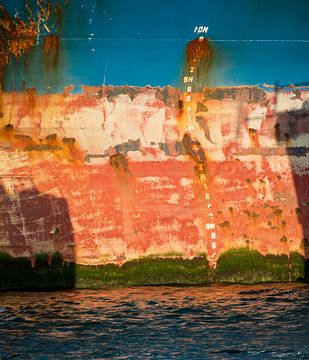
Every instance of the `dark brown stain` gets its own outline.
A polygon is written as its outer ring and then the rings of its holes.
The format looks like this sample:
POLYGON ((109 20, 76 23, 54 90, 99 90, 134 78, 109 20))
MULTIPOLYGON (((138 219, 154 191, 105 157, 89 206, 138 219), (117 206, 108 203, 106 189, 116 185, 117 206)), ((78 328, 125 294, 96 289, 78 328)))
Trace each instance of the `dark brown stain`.
POLYGON ((283 214, 283 210, 279 208, 275 208, 273 213, 275 214, 273 215, 280 216, 283 214))
POLYGON ((23 151, 60 151, 61 149, 61 147, 57 145, 45 144, 39 144, 31 143, 24 147, 23 151))
POLYGON ((201 146, 200 142, 191 139, 191 135, 186 133, 183 137, 182 144, 184 148, 185 152, 196 164, 194 168, 197 179, 201 180, 203 182, 206 180, 207 168, 205 152, 201 146))
POLYGON ((62 139, 62 142, 67 145, 74 145, 76 143, 76 139, 74 138, 66 138, 66 137, 62 139))
POLYGON ((260 216, 260 215, 253 211, 245 210, 244 213, 248 216, 249 220, 253 221, 253 222, 257 220, 260 216))
POLYGON ((274 134, 277 144, 280 142, 280 124, 278 123, 276 124, 275 124, 274 128, 275 132, 274 134))
POLYGON ((111 155, 109 159, 111 167, 114 169, 116 177, 117 187, 119 191, 121 211, 122 215, 122 236, 129 246, 133 246, 139 248, 143 246, 143 242, 139 235, 134 221, 133 216, 136 210, 136 205, 134 199, 134 178, 129 168, 129 164, 127 159, 123 154, 119 153, 120 154, 111 155))
POLYGON ((202 165, 205 161, 206 163, 206 158, 205 153, 199 142, 191 139, 191 135, 187 134, 184 134, 182 142, 187 154, 188 155, 196 162, 202 165))
POLYGON ((230 223, 229 221, 225 221, 222 223, 218 224, 218 227, 222 229, 229 229, 230 227, 230 223))
POLYGON ((14 130, 14 126, 12 124, 8 124, 4 126, 3 129, 8 132, 9 132, 14 130))
POLYGON ((55 141, 57 138, 57 134, 50 134, 46 136, 45 139, 45 140, 50 141, 55 141))
POLYGON ((204 38, 202 39, 195 39, 189 42, 186 48, 186 54, 187 60, 189 65, 194 65, 199 63, 201 59, 205 58, 205 57, 210 55, 210 51, 208 39, 204 38))
POLYGON ((30 112, 35 109, 36 103, 36 88, 27 88, 28 99, 28 103, 29 109, 30 112))
POLYGON ((15 137, 16 139, 26 143, 32 142, 33 141, 31 137, 27 135, 15 135, 15 137))
POLYGON ((298 215, 303 213, 302 209, 300 208, 295 208, 295 213, 298 215))
POLYGON ((200 127, 204 132, 204 134, 207 140, 213 144, 215 143, 211 140, 210 130, 207 123, 206 119, 202 116, 196 116, 196 122, 198 123, 200 127))
POLYGON ((132 101, 138 94, 139 94, 144 92, 146 88, 138 88, 127 86, 121 86, 117 87, 111 86, 106 86, 102 88, 102 96, 104 93, 107 97, 108 101, 113 101, 114 98, 119 95, 124 94, 128 95, 132 101))
POLYGON ((171 108, 177 108, 178 103, 180 95, 180 90, 169 86, 167 86, 162 88, 157 88, 155 93, 155 97, 159 100, 163 102, 164 102, 165 105, 171 108))
POLYGON ((129 171, 129 166, 128 162, 126 158, 123 154, 116 154, 111 156, 110 157, 110 164, 115 170, 120 171, 126 172, 129 171))
POLYGON ((186 92, 186 86, 192 86, 192 92, 202 92, 209 80, 209 69, 211 58, 211 54, 212 52, 207 38, 198 38, 191 41, 187 44, 186 50, 186 54, 185 65, 183 71, 183 77, 185 76, 189 78, 191 77, 195 78, 193 82, 187 82, 182 85, 183 92, 186 92))
POLYGON ((263 89, 256 86, 244 86, 240 87, 219 87, 211 88, 205 87, 203 92, 205 100, 228 100, 228 99, 250 103, 259 103, 262 105, 266 104, 267 98, 267 93, 263 89))
POLYGON ((207 112, 208 110, 207 105, 206 107, 203 103, 199 102, 198 101, 197 106, 196 112, 207 112))
POLYGON ((59 37, 53 34, 49 34, 44 37, 44 44, 43 48, 45 56, 45 62, 47 69, 54 69, 56 68, 58 64, 59 54, 59 37))
POLYGON ((290 146, 291 146, 291 137, 289 133, 286 133, 284 134, 285 138, 285 142, 287 147, 290 146))

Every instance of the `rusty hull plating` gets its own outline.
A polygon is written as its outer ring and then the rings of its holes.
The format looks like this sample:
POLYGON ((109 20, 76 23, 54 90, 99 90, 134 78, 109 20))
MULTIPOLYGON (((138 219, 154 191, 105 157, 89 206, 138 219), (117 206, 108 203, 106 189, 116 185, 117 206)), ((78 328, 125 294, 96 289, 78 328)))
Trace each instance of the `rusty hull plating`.
MULTIPOLYGON (((62 94, 37 94, 34 88, 21 93, 0 92, 1 123, 0 140, 1 215, 0 238, 0 252, 14 256, 34 259, 35 254, 60 252, 65 261, 83 265, 123 264, 129 261, 146 257, 190 259, 201 256, 206 256, 211 267, 215 267, 220 256, 231 249, 238 248, 257 250, 260 254, 289 255, 296 251, 308 259, 308 169, 308 129, 309 91, 302 88, 296 97, 294 88, 283 89, 279 92, 269 92, 257 87, 195 88, 196 81, 207 83, 207 65, 200 69, 201 62, 208 65, 211 53, 207 39, 200 38, 190 42, 187 48, 187 60, 183 91, 169 87, 83 87, 84 94, 69 94, 73 87, 68 86, 62 94)), ((51 35, 45 38, 44 50, 49 57, 48 66, 56 66, 59 40, 51 35)))

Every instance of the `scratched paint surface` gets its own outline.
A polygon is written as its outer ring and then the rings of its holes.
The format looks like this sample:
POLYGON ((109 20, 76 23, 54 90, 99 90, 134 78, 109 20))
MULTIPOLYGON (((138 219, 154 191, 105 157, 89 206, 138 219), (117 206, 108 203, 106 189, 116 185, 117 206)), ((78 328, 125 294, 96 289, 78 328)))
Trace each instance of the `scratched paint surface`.
MULTIPOLYGON (((41 93, 25 84, 24 91, 0 92, 1 121, 0 140, 0 220, 0 251, 32 258, 35 254, 61 252, 65 260, 91 265, 111 263, 122 264, 127 261, 149 255, 191 258, 205 254, 213 267, 221 253, 232 248, 248 247, 264 254, 286 254, 296 251, 308 257, 308 147, 308 127, 309 89, 305 87, 260 88, 256 86, 206 87, 209 75, 210 59, 214 50, 206 36, 208 30, 202 28, 199 35, 197 30, 183 50, 184 58, 180 87, 95 86, 91 84, 81 86, 82 93, 73 93, 74 86, 69 84, 59 93, 41 93)), ((47 59, 45 66, 53 68, 61 56, 57 37, 49 33, 45 37, 43 50, 47 59)))

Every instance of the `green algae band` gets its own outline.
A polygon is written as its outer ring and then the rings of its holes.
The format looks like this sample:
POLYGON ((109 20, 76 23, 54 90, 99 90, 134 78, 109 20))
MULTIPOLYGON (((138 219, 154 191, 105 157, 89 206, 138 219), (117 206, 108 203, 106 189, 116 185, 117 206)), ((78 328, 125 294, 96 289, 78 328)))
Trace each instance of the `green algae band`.
POLYGON ((261 255, 259 252, 245 248, 239 249, 232 249, 222 254, 218 260, 218 265, 214 277, 214 281, 230 283, 247 283, 249 284, 265 282, 281 282, 301 280, 305 278, 305 261, 302 255, 296 252, 291 253, 289 257, 286 255, 273 255, 269 254, 265 256, 261 255))
POLYGON ((0 254, 0 290, 19 289, 40 289, 83 288, 95 289, 109 287, 152 285, 206 285, 212 283, 229 283, 248 284, 268 282, 280 282, 305 280, 305 262, 303 256, 296 252, 291 253, 289 257, 285 255, 262 255, 256 251, 245 248, 232 249, 222 254, 218 261, 216 270, 210 269, 206 257, 201 256, 192 259, 148 257, 128 262, 120 266, 113 264, 94 266, 85 266, 65 262, 57 252, 52 257, 45 254, 38 254, 33 262, 26 258, 15 258, 7 254, 0 254))

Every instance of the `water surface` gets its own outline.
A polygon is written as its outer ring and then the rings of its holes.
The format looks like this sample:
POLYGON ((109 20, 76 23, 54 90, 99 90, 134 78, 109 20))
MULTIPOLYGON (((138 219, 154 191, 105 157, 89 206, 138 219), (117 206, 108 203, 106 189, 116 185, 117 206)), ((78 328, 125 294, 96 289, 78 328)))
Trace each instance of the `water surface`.
POLYGON ((275 284, 273 285, 189 287, 182 288, 172 287, 140 287, 110 290, 80 290, 49 292, 16 292, 0 293, 0 359, 7 359, 106 359, 110 358, 127 359, 301 359, 309 359, 309 286, 301 284, 275 284))

